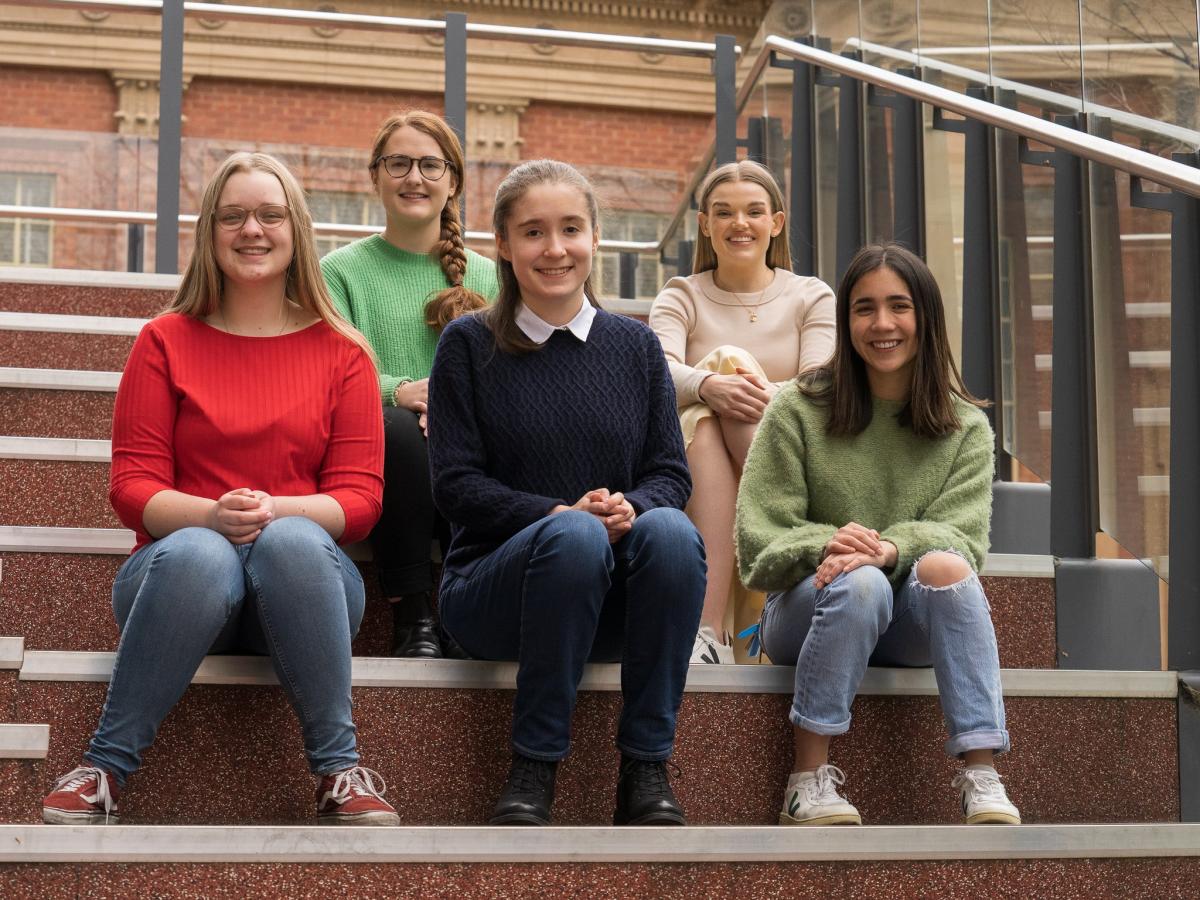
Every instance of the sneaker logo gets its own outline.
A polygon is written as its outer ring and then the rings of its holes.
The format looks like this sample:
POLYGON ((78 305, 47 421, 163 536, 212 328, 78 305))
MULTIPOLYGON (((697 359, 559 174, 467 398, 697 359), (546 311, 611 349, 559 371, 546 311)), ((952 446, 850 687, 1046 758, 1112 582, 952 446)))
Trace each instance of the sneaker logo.
POLYGON ((960 795, 960 799, 964 817, 969 817, 968 806, 968 799, 965 792, 960 795))
POLYGON ((788 806, 788 815, 794 818, 800 806, 800 799, 798 791, 793 796, 788 806))
POLYGON ((710 644, 707 648, 705 652, 701 654, 701 660, 706 663, 711 664, 720 664, 720 660, 717 654, 716 648, 710 644))

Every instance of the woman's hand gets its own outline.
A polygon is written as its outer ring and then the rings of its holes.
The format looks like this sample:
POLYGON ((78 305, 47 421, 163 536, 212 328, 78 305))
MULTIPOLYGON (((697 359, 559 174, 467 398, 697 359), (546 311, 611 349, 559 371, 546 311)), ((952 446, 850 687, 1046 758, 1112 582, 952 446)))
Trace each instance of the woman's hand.
POLYGON ((735 420, 753 424, 760 421, 771 395, 762 379, 749 373, 728 375, 711 374, 702 381, 699 390, 700 399, 713 409, 718 416, 727 416, 735 420))
POLYGON ((214 501, 206 518, 206 527, 223 535, 234 545, 253 543, 274 516, 274 502, 269 496, 246 488, 240 488, 226 493, 214 501), (269 503, 265 505, 255 493, 267 498, 269 503))
POLYGON ((881 549, 876 555, 862 552, 838 553, 826 555, 818 567, 815 576, 814 585, 818 590, 827 586, 839 575, 865 565, 870 565, 882 569, 890 569, 895 565, 898 555, 896 546, 886 541, 880 541, 881 549))
POLYGON ((842 554, 863 553, 869 556, 877 555, 881 550, 881 543, 879 533, 873 529, 867 528, 854 522, 850 522, 840 528, 825 546, 823 556, 842 554))
POLYGON ((396 406, 408 409, 422 415, 427 414, 428 388, 429 378, 401 383, 395 390, 393 398, 396 406))
POLYGON ((610 543, 616 543, 631 530, 636 513, 632 506, 620 492, 612 493, 605 487, 588 492, 571 506, 559 505, 550 510, 550 515, 573 509, 587 512, 598 517, 605 526, 610 543))

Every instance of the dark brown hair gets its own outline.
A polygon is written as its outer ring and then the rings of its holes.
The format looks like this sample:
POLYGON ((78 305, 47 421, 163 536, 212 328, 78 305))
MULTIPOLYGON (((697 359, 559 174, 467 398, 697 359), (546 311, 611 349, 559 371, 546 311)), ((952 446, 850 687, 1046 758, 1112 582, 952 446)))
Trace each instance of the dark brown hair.
MULTIPOLYGON (((566 163, 555 160, 543 159, 526 162, 513 169, 498 186, 493 209, 493 229, 498 238, 506 238, 508 221, 516 204, 530 188, 543 184, 562 184, 577 188, 584 202, 594 234, 599 229, 599 207, 593 187, 578 170, 566 163)), ((495 303, 480 314, 492 332, 498 349, 508 353, 525 353, 539 350, 540 346, 528 338, 517 325, 515 319, 521 300, 520 287, 511 263, 499 255, 496 262, 499 290, 495 303)), ((585 297, 595 307, 599 308, 590 273, 583 286, 585 297)))
POLYGON ((837 331, 834 355, 828 366, 797 377, 802 393, 829 406, 828 434, 845 436, 858 435, 868 426, 872 417, 872 399, 865 363, 852 344, 850 336, 850 314, 854 288, 865 275, 887 267, 905 283, 915 308, 917 350, 909 399, 899 416, 900 425, 910 427, 917 436, 933 438, 947 435, 961 428, 953 396, 979 407, 991 405, 974 397, 965 387, 950 349, 941 294, 934 276, 924 261, 900 244, 890 243, 863 246, 851 260, 838 286, 836 306, 837 331))
POLYGON ((438 115, 422 110, 411 110, 391 116, 383 122, 373 142, 370 169, 373 182, 377 179, 377 162, 392 134, 401 128, 410 127, 433 138, 450 164, 447 177, 452 177, 453 187, 441 212, 441 233, 438 241, 431 249, 438 257, 442 269, 450 286, 429 298, 424 310, 426 324, 440 331, 453 318, 487 306, 486 299, 463 285, 467 264, 467 258, 459 212, 459 202, 464 189, 465 162, 460 142, 452 129, 438 115))

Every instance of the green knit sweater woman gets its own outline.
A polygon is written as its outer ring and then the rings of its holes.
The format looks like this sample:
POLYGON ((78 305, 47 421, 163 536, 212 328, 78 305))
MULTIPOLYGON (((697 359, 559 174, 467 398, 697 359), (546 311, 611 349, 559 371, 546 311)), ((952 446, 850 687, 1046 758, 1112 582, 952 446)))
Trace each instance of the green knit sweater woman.
POLYGON ((759 631, 764 649, 775 664, 796 664, 795 691, 789 718, 794 726, 794 763, 779 819, 785 825, 860 824, 859 812, 837 791, 846 776, 828 762, 830 738, 849 730, 851 704, 868 664, 934 667, 949 737, 945 752, 967 763, 954 782, 967 823, 1020 823, 992 764, 994 754, 1008 749, 996 642, 987 603, 977 575, 987 551, 993 466, 993 436, 986 418, 963 386, 949 349, 939 288, 923 261, 899 245, 864 247, 850 263, 837 294, 835 355, 829 367, 782 389, 767 409, 747 458, 737 502, 736 537, 740 574, 746 585, 770 592, 759 631))
POLYGON ((429 551, 434 537, 443 531, 433 504, 425 436, 428 377, 441 327, 459 314, 482 307, 498 290, 493 262, 464 248, 457 206, 463 190, 464 161, 461 147, 452 130, 438 116, 414 110, 385 120, 374 141, 369 171, 387 218, 385 231, 327 255, 321 265, 330 293, 342 313, 366 336, 378 356, 386 444, 383 512, 370 538, 383 593, 393 605, 393 655, 436 659, 443 653, 432 613, 433 574, 429 551))

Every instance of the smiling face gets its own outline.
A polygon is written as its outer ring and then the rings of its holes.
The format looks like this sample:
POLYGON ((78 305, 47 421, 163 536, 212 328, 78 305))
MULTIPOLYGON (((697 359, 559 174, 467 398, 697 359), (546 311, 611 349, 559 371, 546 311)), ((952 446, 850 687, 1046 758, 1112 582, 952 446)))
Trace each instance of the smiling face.
POLYGON ((240 229, 225 230, 214 223, 213 238, 216 261, 227 283, 266 285, 273 281, 284 281, 293 256, 293 229, 290 215, 275 227, 264 227, 252 212, 264 205, 287 206, 285 193, 278 179, 268 172, 257 169, 233 173, 226 181, 217 203, 217 210, 227 207, 239 207, 250 212, 240 229))
POLYGON ((497 235, 498 254, 511 264, 520 289, 522 302, 543 319, 554 324, 569 320, 584 301, 584 285, 590 274, 598 236, 591 222, 587 200, 576 186, 551 181, 531 186, 513 205, 502 234, 497 235))
POLYGON ((872 394, 887 399, 904 399, 910 391, 918 349, 918 325, 915 306, 908 286, 895 271, 885 265, 871 271, 859 278, 850 291, 849 330, 852 346, 865 363, 872 394))
POLYGON ((433 137, 414 127, 404 126, 395 130, 386 141, 380 156, 403 155, 413 158, 414 163, 406 175, 398 178, 390 175, 382 162, 372 170, 373 184, 383 206, 389 224, 412 227, 426 225, 439 220, 443 209, 456 188, 456 175, 449 166, 441 177, 433 181, 422 176, 417 161, 426 156, 444 159, 448 156, 433 137))
POLYGON ((712 190, 707 208, 698 215, 701 232, 710 238, 719 268, 723 266, 741 268, 751 265, 764 266, 772 237, 780 233, 784 223, 783 211, 772 213, 769 194, 762 186, 751 181, 725 181, 712 190))

